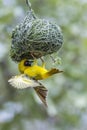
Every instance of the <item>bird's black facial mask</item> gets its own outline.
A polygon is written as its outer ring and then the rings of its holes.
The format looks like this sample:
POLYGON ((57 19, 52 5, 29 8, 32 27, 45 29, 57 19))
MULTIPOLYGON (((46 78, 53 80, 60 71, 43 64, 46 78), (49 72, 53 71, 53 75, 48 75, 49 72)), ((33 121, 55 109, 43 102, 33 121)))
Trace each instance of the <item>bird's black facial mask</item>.
POLYGON ((26 60, 24 63, 24 66, 32 66, 33 61, 26 60))

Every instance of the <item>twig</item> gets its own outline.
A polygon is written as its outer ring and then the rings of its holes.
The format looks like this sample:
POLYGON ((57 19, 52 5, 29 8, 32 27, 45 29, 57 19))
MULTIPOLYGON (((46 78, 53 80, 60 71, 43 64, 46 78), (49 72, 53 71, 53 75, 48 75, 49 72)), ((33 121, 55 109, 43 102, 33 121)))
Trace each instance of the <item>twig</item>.
POLYGON ((26 4, 28 5, 29 9, 29 10, 33 10, 31 8, 31 4, 29 0, 26 0, 26 4))

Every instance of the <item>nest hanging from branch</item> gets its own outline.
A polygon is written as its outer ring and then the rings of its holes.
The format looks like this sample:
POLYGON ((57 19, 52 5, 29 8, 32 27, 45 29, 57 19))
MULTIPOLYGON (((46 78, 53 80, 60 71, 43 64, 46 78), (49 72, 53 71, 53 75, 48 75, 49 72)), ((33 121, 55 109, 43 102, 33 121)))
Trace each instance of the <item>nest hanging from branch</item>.
POLYGON ((19 62, 20 61, 25 58, 29 59, 33 59, 32 55, 36 58, 38 59, 39 58, 46 55, 51 54, 57 51, 61 48, 63 41, 63 36, 60 27, 57 25, 44 19, 40 19, 36 17, 32 9, 30 9, 27 14, 27 15, 22 22, 18 25, 16 27, 13 31, 12 34, 12 42, 11 46, 10 55, 13 61, 19 62))

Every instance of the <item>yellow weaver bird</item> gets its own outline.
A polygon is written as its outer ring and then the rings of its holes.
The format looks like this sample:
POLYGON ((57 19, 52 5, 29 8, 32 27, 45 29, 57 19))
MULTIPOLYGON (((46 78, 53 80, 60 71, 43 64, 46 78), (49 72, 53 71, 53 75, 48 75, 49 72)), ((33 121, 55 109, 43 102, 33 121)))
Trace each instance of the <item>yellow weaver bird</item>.
POLYGON ((36 80, 42 80, 47 78, 57 73, 59 73, 63 72, 58 69, 54 68, 50 70, 47 70, 45 67, 45 63, 43 62, 42 66, 40 66, 37 64, 37 60, 35 59, 33 63, 29 63, 31 62, 29 61, 25 59, 21 61, 18 66, 20 72, 25 74, 32 78, 34 78, 36 80))
POLYGON ((45 64, 44 61, 40 67, 37 63, 37 61, 35 58, 34 62, 30 61, 26 59, 25 59, 23 60, 18 64, 18 68, 21 73, 20 75, 16 76, 14 76, 8 81, 13 87, 21 89, 24 88, 33 87, 37 94, 40 98, 41 100, 45 105, 46 107, 47 105, 46 99, 47 93, 48 90, 39 82, 38 81, 38 80, 42 80, 47 78, 57 73, 59 73, 63 72, 58 69, 54 68, 50 70, 48 70, 45 68, 45 64))

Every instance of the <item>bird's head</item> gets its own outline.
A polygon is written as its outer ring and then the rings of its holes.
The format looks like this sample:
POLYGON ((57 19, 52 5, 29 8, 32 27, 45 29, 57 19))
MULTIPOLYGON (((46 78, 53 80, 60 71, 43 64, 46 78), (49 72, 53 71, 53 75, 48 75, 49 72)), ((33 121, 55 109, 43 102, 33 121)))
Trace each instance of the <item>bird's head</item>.
POLYGON ((23 60, 22 59, 18 65, 18 68, 21 73, 24 73, 25 69, 26 69, 32 65, 33 61, 34 60, 24 59, 23 60))

